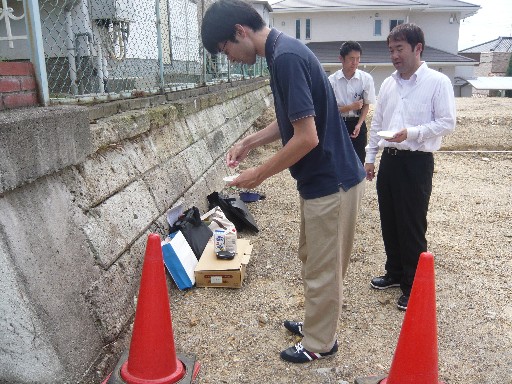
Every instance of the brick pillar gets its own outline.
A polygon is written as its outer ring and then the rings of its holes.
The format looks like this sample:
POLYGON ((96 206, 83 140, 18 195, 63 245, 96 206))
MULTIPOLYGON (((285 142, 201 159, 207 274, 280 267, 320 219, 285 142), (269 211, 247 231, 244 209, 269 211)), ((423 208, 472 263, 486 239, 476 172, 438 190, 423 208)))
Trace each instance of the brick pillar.
POLYGON ((34 69, 32 63, 28 62, 0 62, 0 110, 4 110, 23 107, 36 106, 38 105, 37 83, 36 82, 34 69))

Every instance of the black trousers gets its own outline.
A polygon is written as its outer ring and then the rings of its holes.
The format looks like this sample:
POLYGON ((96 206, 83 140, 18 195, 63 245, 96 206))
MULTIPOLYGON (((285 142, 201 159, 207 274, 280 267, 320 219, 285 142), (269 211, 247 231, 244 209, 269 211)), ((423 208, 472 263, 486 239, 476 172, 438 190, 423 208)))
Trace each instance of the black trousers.
MULTIPOLYGON (((367 144, 367 127, 365 122, 362 123, 359 135, 355 138, 351 138, 354 149, 362 164, 364 165, 365 157, 365 148, 367 144)), ((347 118, 344 122, 347 128, 349 135, 351 135, 354 130, 359 118, 347 118)))
POLYGON ((382 155, 376 183, 383 239, 387 258, 385 266, 388 275, 401 281, 401 291, 405 294, 410 294, 420 254, 427 251, 426 233, 427 229, 427 215, 432 186, 432 181, 434 166, 433 154, 428 152, 406 151, 397 151, 395 155, 387 153, 385 149, 382 155))

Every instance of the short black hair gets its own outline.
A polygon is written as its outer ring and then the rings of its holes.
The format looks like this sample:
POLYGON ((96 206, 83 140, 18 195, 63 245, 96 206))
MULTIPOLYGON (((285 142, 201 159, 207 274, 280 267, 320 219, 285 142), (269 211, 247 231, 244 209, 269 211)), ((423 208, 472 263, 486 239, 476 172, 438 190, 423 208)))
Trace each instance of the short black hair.
POLYGON ((391 41, 406 41, 411 47, 413 51, 418 43, 422 43, 422 49, 420 53, 420 58, 422 54, 425 47, 425 40, 423 31, 420 27, 412 23, 404 23, 396 26, 391 30, 387 38, 387 45, 391 41))
POLYGON ((340 49, 340 56, 344 58, 347 55, 352 51, 357 51, 361 53, 362 55, 362 48, 360 44, 358 42, 354 41, 347 41, 342 44, 342 45, 340 49))
POLYGON ((265 22, 255 8, 247 2, 240 0, 218 0, 209 7, 206 11, 203 18, 201 28, 201 36, 203 45, 211 54, 215 54, 219 53, 218 44, 223 41, 229 40, 236 41, 236 32, 235 25, 238 24, 248 26, 254 31, 259 31, 265 26, 265 22))

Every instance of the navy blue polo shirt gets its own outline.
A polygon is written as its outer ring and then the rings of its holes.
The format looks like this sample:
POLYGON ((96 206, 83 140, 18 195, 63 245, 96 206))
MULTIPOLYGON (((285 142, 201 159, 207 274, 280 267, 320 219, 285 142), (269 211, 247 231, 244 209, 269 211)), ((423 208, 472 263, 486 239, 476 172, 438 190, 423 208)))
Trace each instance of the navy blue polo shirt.
POLYGON ((294 134, 292 122, 305 117, 314 116, 319 142, 317 146, 290 168, 290 172, 297 182, 297 188, 302 198, 307 199, 319 198, 338 192, 340 187, 346 191, 363 180, 365 176, 365 172, 355 152, 346 128, 340 118, 335 97, 327 76, 316 56, 301 42, 273 28, 266 41, 265 50, 266 58, 271 77, 270 83, 273 94, 277 120, 283 145, 287 143, 294 134))

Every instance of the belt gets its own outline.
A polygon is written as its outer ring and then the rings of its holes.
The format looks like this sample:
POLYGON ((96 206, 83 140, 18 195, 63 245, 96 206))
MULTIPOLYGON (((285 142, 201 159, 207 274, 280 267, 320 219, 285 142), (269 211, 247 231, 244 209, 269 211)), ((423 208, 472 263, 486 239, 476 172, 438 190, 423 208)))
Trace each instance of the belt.
POLYGON ((385 147, 382 152, 393 156, 413 156, 430 155, 433 153, 431 152, 416 151, 404 150, 400 150, 394 147, 385 147))
POLYGON ((354 116, 346 117, 342 116, 342 119, 345 121, 355 121, 357 120, 358 122, 359 118, 358 116, 354 116))

